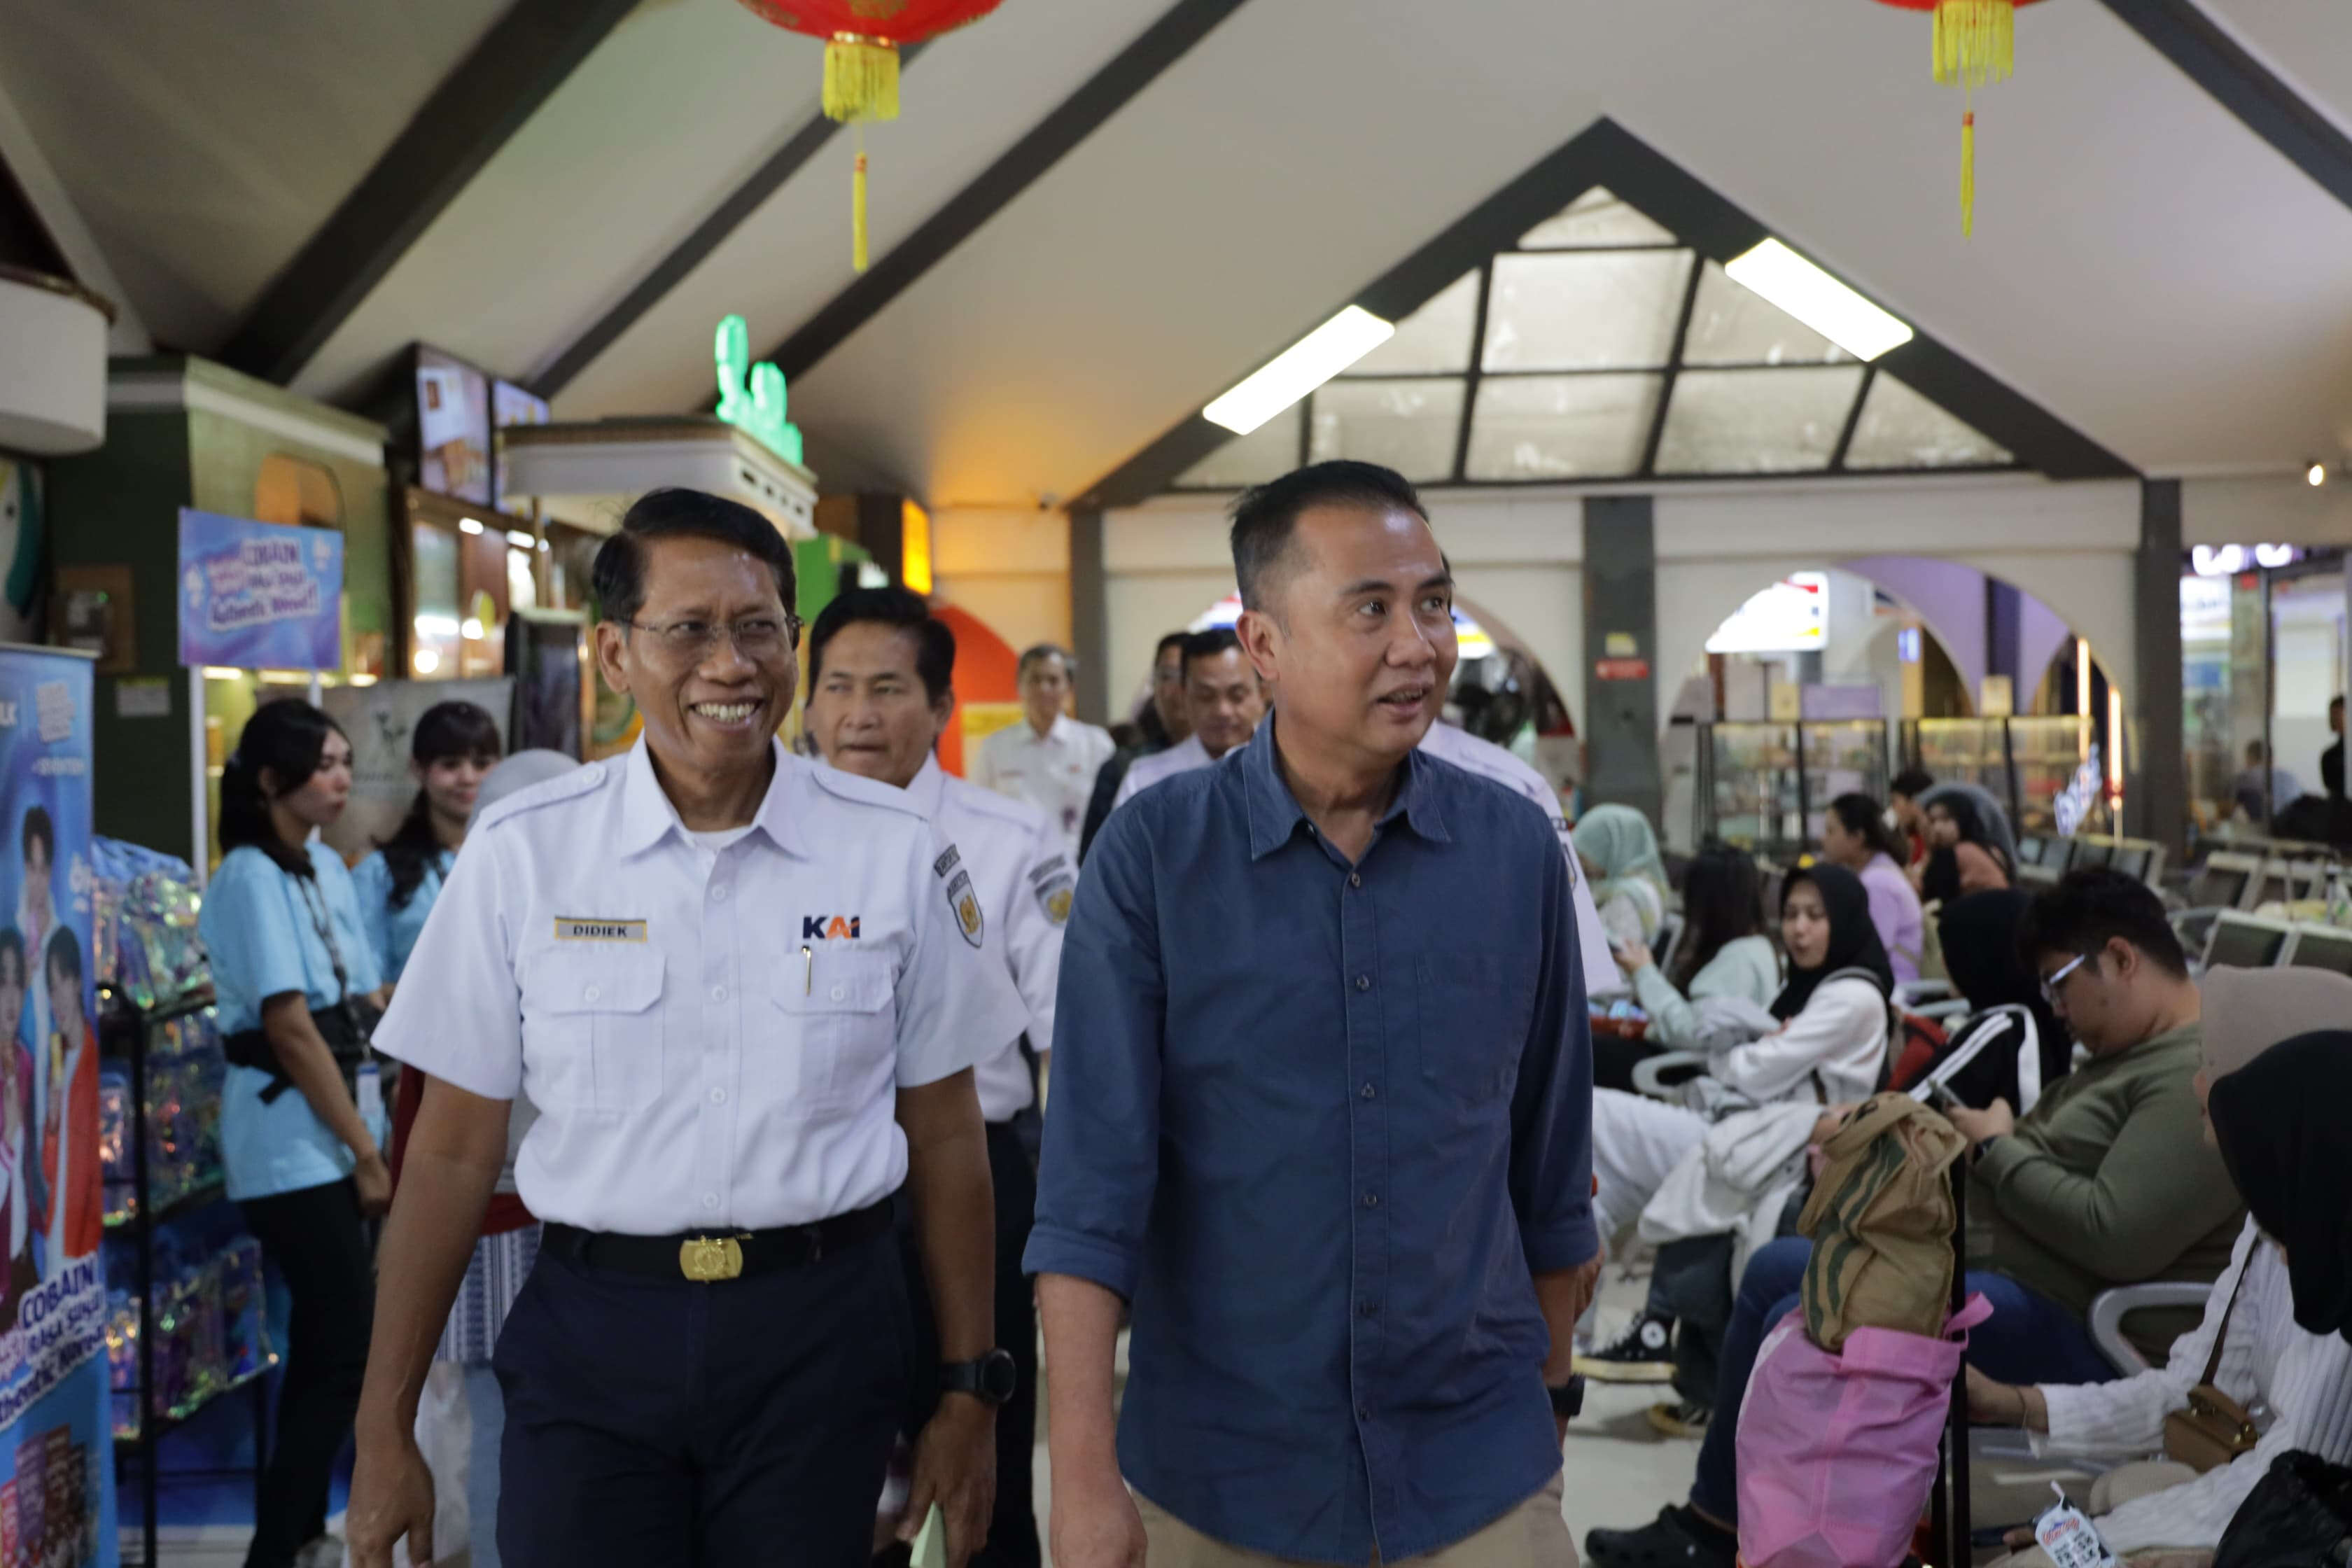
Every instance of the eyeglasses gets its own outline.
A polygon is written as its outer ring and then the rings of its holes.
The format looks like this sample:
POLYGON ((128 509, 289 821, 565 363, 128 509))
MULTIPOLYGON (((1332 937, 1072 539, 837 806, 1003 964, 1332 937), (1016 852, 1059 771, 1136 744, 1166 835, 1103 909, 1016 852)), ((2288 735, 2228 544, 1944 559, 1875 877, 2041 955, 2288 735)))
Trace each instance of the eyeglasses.
POLYGON ((797 647, 803 624, 797 616, 788 615, 782 617, 751 617, 726 624, 688 618, 663 625, 627 621, 620 624, 653 635, 665 656, 675 662, 698 664, 715 653, 722 640, 731 640, 734 648, 746 658, 759 663, 773 658, 789 647, 797 647))
POLYGON ((2080 954, 2051 974, 2040 980, 2040 990, 2046 1002, 2054 1007, 2058 1005, 2058 994, 2071 975, 2089 960, 2090 954, 2080 954))

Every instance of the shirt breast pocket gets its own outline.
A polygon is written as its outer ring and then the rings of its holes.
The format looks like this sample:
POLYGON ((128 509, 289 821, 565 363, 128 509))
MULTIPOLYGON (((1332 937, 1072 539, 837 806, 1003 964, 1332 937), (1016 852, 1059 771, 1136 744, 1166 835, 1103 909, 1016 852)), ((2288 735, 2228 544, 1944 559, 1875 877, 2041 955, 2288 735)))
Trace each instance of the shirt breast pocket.
POLYGON ((593 945, 581 950, 543 952, 524 965, 523 1043, 530 1095, 543 1103, 605 1116, 619 1116, 646 1106, 660 1095, 665 1069, 664 959, 656 950, 593 945))
POLYGON ((1484 952, 1423 955, 1417 962, 1419 1051, 1424 1081, 1454 1102, 1484 1106, 1507 1098, 1513 1088, 1532 1021, 1535 980, 1524 961, 1484 952))
POLYGON ((888 1090, 895 1078, 896 1045, 895 976, 892 958, 886 952, 816 949, 803 962, 781 963, 772 975, 772 995, 778 1029, 746 1054, 746 1083, 762 1097, 766 1111, 790 1122, 847 1111, 888 1090))

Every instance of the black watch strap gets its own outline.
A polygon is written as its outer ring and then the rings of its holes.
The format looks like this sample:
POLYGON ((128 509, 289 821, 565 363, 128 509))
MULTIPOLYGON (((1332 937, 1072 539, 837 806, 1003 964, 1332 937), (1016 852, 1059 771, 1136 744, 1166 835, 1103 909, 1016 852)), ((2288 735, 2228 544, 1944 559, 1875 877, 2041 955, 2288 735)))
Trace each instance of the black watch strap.
POLYGON ((960 1393, 975 1396, 993 1407, 1002 1407, 1013 1398, 1018 1387, 1018 1370, 1011 1352, 1001 1348, 992 1350, 975 1361, 940 1364, 939 1384, 941 1393, 960 1393))
POLYGON ((1563 1420, 1573 1420, 1581 1415, 1588 1382, 1581 1373, 1571 1376, 1564 1385, 1547 1388, 1555 1415, 1563 1420))

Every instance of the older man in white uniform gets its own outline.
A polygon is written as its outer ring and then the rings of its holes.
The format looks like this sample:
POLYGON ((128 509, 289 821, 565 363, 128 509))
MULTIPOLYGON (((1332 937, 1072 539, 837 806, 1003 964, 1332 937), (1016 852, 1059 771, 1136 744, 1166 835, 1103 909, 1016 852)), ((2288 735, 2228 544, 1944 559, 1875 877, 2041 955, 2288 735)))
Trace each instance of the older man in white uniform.
POLYGON ((912 1320, 889 1205, 902 1184, 910 1194, 942 1351, 940 1403, 917 1446, 914 1512, 944 1508, 950 1560, 960 1565, 983 1535, 992 1502, 995 1406, 1010 1394, 1011 1359, 993 1348, 993 1245, 985 1132, 971 1070, 1025 1024, 971 872, 902 793, 788 756, 773 739, 795 684, 793 564, 786 542, 758 512, 712 495, 668 489, 639 500, 596 560, 599 667, 645 717, 635 750, 509 798, 479 822, 423 934, 376 1045, 430 1076, 385 1240, 349 1531, 358 1568, 388 1568, 396 1537, 419 1562, 433 1557, 431 1482, 412 1437, 417 1395, 504 1157, 509 1103, 522 1089, 541 1111, 518 1157, 519 1194, 546 1226, 541 1259, 508 1321, 496 1362, 508 1401, 499 1542, 509 1568, 792 1561, 859 1568, 871 1552, 872 1509, 908 1400, 912 1320))
POLYGON ((1066 650, 1045 643, 1024 651, 1016 668, 1024 720, 986 736, 978 748, 971 765, 971 783, 1040 808, 1053 823, 1075 865, 1085 816, 1098 772, 1117 748, 1108 731, 1070 718, 1065 710, 1072 689, 1075 662, 1066 650))
MULTIPOLYGON (((997 948, 1028 1009, 1027 1039, 1041 1051, 1051 1045, 1064 930, 1074 892, 1073 872, 1059 835, 1035 808, 950 776, 940 767, 933 752, 954 711, 952 630, 930 616, 923 599, 901 587, 855 590, 835 598, 816 619, 810 635, 808 729, 829 765, 897 789, 957 844, 985 907, 1001 920, 1003 940, 997 948)), ((996 1331, 1016 1363, 1016 1392, 998 1415, 998 1501, 987 1544, 974 1562, 1003 1568, 1035 1568, 1041 1559, 1032 1487, 1036 1373, 1034 1298, 1020 1263, 1034 1220, 1035 1172, 1017 1123, 1036 1099, 1030 1066, 1017 1034, 975 1068, 996 1201, 996 1331)))

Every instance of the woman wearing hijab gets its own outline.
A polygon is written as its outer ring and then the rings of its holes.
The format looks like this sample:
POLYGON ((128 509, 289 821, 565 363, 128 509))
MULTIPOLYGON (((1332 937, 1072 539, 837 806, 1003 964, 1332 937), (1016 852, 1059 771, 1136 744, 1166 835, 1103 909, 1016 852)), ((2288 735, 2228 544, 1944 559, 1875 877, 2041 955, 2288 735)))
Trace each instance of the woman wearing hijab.
POLYGON ((1919 892, 1925 903, 1949 902, 1964 893, 2010 887, 2014 856, 2003 851, 1972 795, 1957 791, 1934 796, 1926 806, 1932 851, 1920 870, 1919 892))
MULTIPOLYGON (((2312 1303, 2339 1302, 2310 1321, 2302 1318, 2305 1258, 2345 1267, 2343 1233, 2352 1168, 2342 1152, 2341 1109, 2352 1086, 2352 1034, 2308 1034, 2352 1020, 2352 980, 2318 969, 2215 969, 2204 978, 2203 1072, 2214 1130, 2246 1195, 2263 1191, 2210 1297, 2200 1326, 2174 1343, 2168 1364, 2115 1383, 2013 1387, 1969 1371, 1970 1415, 1980 1424, 2024 1427, 2038 1457, 2094 1461, 2135 1460, 2163 1447, 2166 1416, 2188 1408, 2190 1389, 2209 1381, 2244 1409, 2267 1412, 2256 1447, 2202 1475, 2179 1463, 2128 1463, 2103 1476, 2087 1500, 2102 1538, 2116 1557, 2150 1551, 2211 1552, 2251 1490, 2280 1454, 2304 1449, 2338 1465, 2352 1460, 2352 1348, 2338 1331, 2352 1313, 2352 1299, 2319 1285, 2312 1303), (2305 1191, 2295 1176, 2318 1160, 2334 1163, 2336 1182, 2305 1191)), ((2010 1557, 2003 1568, 2042 1568, 2048 1559, 2035 1547, 2010 1557)))
POLYGON ((2032 896, 2020 889, 2001 889, 1965 894, 1944 907, 1937 929, 1948 974, 1971 1010, 1940 1049, 1915 1048, 1895 1064, 1895 1086, 1912 1089, 1933 1071, 1958 1102, 1978 1110, 2004 1099, 2022 1116, 2071 1066, 2072 1040, 2043 995, 2039 979, 2018 948, 2017 934, 2032 896), (1965 1056, 1965 1061, 1953 1068, 1953 1058, 1965 1056))
POLYGON ((1570 837, 1590 882, 1590 890, 1612 948, 1654 942, 1664 913, 1669 883, 1654 835, 1647 819, 1633 807, 1614 804, 1594 806, 1577 822, 1570 837))
MULTIPOLYGON (((1781 931, 1790 976, 1769 1010, 1779 1027, 1710 1054, 1706 1072, 1745 1109, 1798 1100, 1825 1106, 1859 1100, 1876 1089, 1885 1062, 1894 980, 1860 879, 1842 867, 1822 864, 1790 873, 1782 898, 1781 931)), ((1679 1164, 1698 1149, 1713 1121, 1694 1109, 1600 1089, 1594 1094, 1592 1142, 1597 1217, 1604 1239, 1634 1222, 1679 1164)), ((1659 1356, 1634 1352, 1662 1351, 1661 1314, 1650 1307, 1622 1340, 1580 1361, 1589 1374, 1612 1380, 1612 1365, 1624 1364, 1617 1378, 1656 1382, 1659 1356)))

